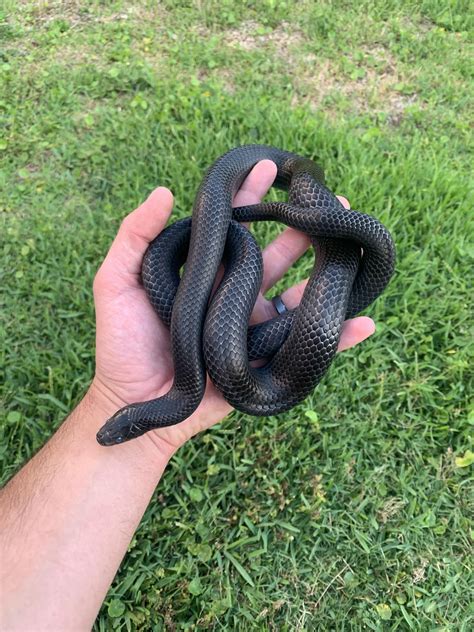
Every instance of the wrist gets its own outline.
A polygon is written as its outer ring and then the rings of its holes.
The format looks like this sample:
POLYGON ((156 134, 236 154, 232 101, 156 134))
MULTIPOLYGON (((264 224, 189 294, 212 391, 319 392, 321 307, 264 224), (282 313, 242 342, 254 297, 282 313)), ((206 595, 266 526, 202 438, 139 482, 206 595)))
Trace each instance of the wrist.
POLYGON ((99 377, 95 375, 87 392, 86 396, 91 402, 97 411, 103 415, 104 421, 110 417, 119 409, 130 403, 130 402, 124 400, 99 377))
MULTIPOLYGON (((91 425, 91 430, 94 434, 94 441, 96 433, 108 419, 120 409, 129 403, 120 398, 113 390, 96 375, 93 380, 81 404, 87 404, 89 409, 93 412, 95 423, 91 425)), ((130 448, 134 445, 144 451, 151 460, 164 460, 169 461, 178 448, 163 438, 152 432, 148 432, 130 442, 115 447, 102 447, 103 450, 122 450, 130 448)))

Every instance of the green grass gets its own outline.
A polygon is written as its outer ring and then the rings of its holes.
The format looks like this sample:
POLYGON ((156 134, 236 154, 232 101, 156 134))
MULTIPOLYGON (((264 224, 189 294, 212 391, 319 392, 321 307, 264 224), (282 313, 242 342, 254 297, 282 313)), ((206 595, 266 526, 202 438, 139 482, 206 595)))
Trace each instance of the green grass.
MULTIPOLYGON (((94 371, 93 276, 123 216, 160 183, 174 189, 178 216, 187 215, 204 169, 229 147, 248 142, 270 143, 318 159, 326 168, 329 185, 359 209, 379 217, 391 230, 399 250, 396 276, 383 296, 366 312, 377 320, 377 334, 362 346, 339 357, 327 378, 306 402, 284 416, 262 420, 235 414, 182 449, 169 466, 98 618, 96 630, 394 630, 461 631, 472 629, 474 614, 469 606, 472 535, 469 455, 474 417, 470 402, 469 276, 472 272, 472 187, 469 180, 472 157, 472 14, 467 1, 444 0, 359 2, 247 1, 79 2, 3 3, 1 27, 2 201, 5 379, 0 464, 4 481, 43 444, 84 392, 94 371)), ((302 278, 310 263, 304 258, 285 281, 302 278)), ((277 232, 274 226, 259 228, 262 242, 277 232)))

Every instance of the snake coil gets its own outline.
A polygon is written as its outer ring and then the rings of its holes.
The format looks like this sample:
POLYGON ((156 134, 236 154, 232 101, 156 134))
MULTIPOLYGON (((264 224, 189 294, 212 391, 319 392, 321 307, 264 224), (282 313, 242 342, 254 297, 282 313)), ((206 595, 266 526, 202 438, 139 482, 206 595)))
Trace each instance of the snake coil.
POLYGON ((231 150, 219 158, 207 172, 197 193, 191 217, 168 226, 150 245, 142 263, 142 278, 147 295, 160 318, 170 328, 175 374, 174 383, 168 393, 151 401, 131 404, 119 410, 98 432, 97 439, 103 445, 111 445, 135 438, 152 429, 177 424, 190 416, 202 400, 208 375, 229 403, 240 411, 258 416, 276 415, 290 409, 311 393, 327 370, 336 352, 343 322, 371 304, 386 287, 394 271, 395 253, 393 241, 387 229, 374 218, 353 210, 346 210, 325 185, 323 170, 309 159, 270 146, 246 145, 231 150), (263 268, 261 251, 252 235, 240 222, 275 220, 307 233, 315 250, 315 264, 299 306, 262 324, 249 327, 249 319, 261 285, 263 268), (272 202, 232 209, 233 197, 254 165, 263 158, 275 161, 278 170, 274 186, 288 190, 288 203, 272 202), (222 261, 225 269, 222 281, 210 301, 217 271, 222 261), (248 363, 257 358, 267 358, 265 366, 255 368, 248 363), (180 279, 180 269, 186 261, 185 270, 180 279))

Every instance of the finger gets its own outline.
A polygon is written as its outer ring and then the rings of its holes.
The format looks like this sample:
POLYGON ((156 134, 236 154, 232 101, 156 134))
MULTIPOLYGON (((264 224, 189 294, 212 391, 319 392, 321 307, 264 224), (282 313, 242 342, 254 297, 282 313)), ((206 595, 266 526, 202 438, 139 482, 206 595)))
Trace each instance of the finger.
POLYGON ((242 184, 233 201, 233 207, 251 205, 259 203, 268 191, 272 185, 277 173, 277 168, 275 163, 270 160, 262 160, 255 165, 242 184))
POLYGON ((166 187, 158 187, 150 195, 137 209, 125 217, 107 255, 102 267, 106 269, 113 268, 115 273, 122 274, 139 275, 141 268, 142 259, 149 244, 164 228, 171 212, 173 204, 173 195, 166 187))
POLYGON ((338 347, 338 352, 343 351, 358 344, 372 335, 375 331, 375 323, 370 317, 362 316, 345 321, 343 325, 338 347))
MULTIPOLYGON (((278 315, 272 301, 265 298, 261 292, 258 297, 253 310, 250 321, 250 324, 257 324, 266 320, 272 319, 278 315)), ((299 304, 308 280, 306 279, 284 291, 281 295, 281 297, 285 305, 289 309, 296 308, 299 304)))
MULTIPOLYGON (((276 164, 269 160, 262 160, 255 165, 242 184, 233 201, 233 207, 258 204, 270 188, 276 176, 277 170, 276 164)), ((221 266, 215 280, 213 291, 214 292, 222 280, 223 270, 221 266)), ((250 223, 244 223, 245 227, 249 228, 250 223)))
MULTIPOLYGON (((274 240, 265 248, 263 252, 264 272, 262 284, 262 293, 265 293, 279 281, 293 264, 301 257, 311 244, 309 237, 302 233, 292 228, 287 228, 274 240)), ((349 209, 350 205, 347 199, 342 196, 338 196, 338 198, 345 208, 349 209)))
MULTIPOLYGON (((375 323, 370 317, 362 316, 347 320, 344 322, 338 347, 338 351, 342 351, 354 346, 367 338, 375 332, 375 323)), ((263 296, 259 296, 255 306, 251 321, 252 324, 261 322, 276 317, 277 313, 271 301, 267 300, 263 296)), ((281 297, 285 305, 288 309, 294 309, 299 305, 308 280, 306 279, 283 292, 281 297)))
POLYGON ((262 254, 263 258, 264 270, 262 284, 262 293, 264 293, 278 282, 288 270, 305 252, 310 247, 311 243, 309 237, 305 234, 292 228, 287 228, 274 239, 271 243, 267 245, 262 254))
POLYGON ((346 209, 351 209, 349 201, 343 196, 337 196, 338 199, 346 209))
MULTIPOLYGON (((343 324, 341 334, 338 346, 338 352, 340 352, 353 347, 372 335, 375 331, 375 323, 370 317, 362 316, 347 320, 343 324)), ((277 313, 272 303, 261 296, 260 299, 255 306, 250 323, 255 324, 276 317, 277 313)), ((291 297, 296 300, 297 295, 303 293, 303 288, 299 288, 291 297)), ((290 309, 296 307, 298 303, 292 305, 286 298, 285 305, 290 309)), ((306 282, 302 282, 301 286, 306 282)))
POLYGON ((288 309, 293 309, 297 307, 301 301, 304 291, 308 282, 308 279, 304 279, 304 280, 300 282, 289 288, 282 293, 281 297, 284 303, 288 309))

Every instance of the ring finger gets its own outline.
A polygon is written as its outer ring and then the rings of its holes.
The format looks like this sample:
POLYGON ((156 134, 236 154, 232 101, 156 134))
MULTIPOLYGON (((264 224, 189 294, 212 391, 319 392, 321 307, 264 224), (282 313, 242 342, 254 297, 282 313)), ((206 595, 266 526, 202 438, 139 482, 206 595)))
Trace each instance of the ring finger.
MULTIPOLYGON (((255 305, 251 319, 251 323, 257 323, 275 317, 277 313, 271 301, 265 298, 264 294, 278 282, 295 262, 304 254, 311 244, 309 237, 303 233, 292 228, 287 228, 274 239, 263 251, 264 272, 261 291, 255 305)), ((304 280, 283 292, 281 297, 288 309, 296 308, 301 299, 307 280, 304 280)), ((345 197, 337 196, 346 209, 350 208, 349 201, 345 197)))

